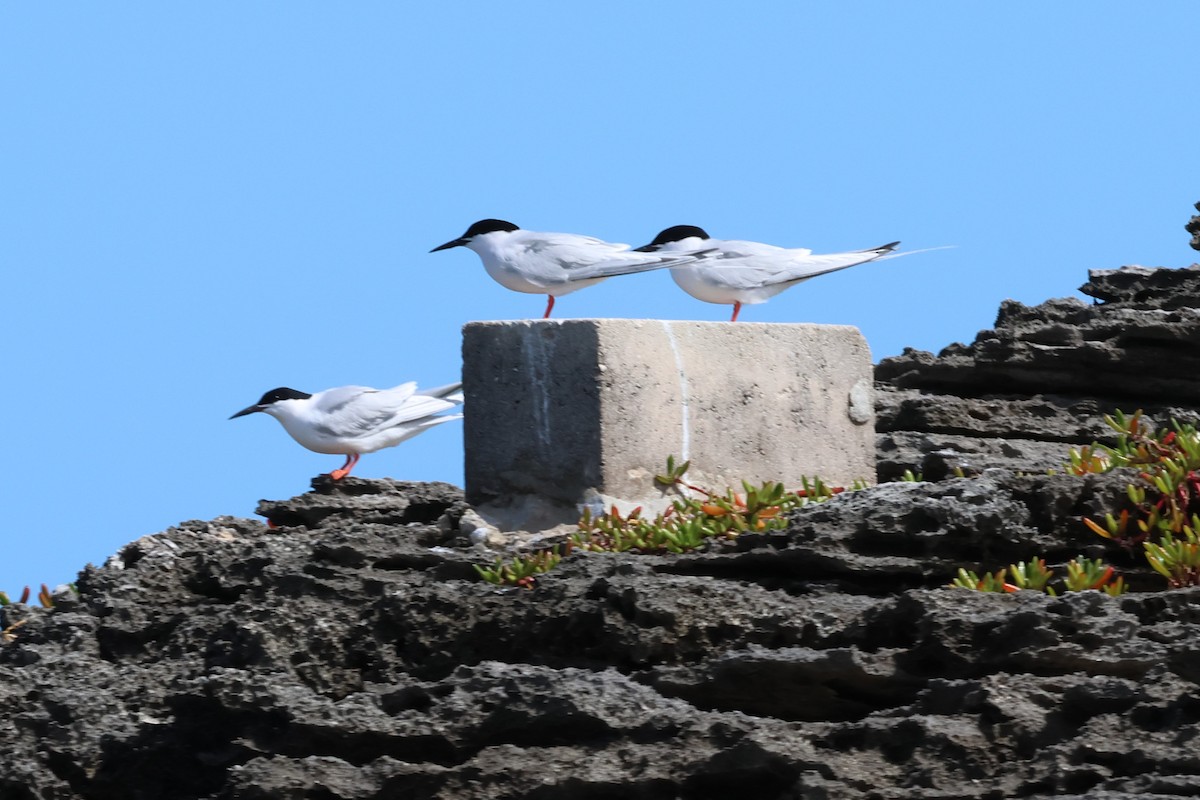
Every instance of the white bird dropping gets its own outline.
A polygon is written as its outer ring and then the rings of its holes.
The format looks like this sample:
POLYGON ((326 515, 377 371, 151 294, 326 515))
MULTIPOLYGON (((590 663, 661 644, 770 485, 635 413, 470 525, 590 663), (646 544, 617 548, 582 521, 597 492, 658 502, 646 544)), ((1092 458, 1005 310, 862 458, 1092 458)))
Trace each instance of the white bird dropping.
POLYGON ((415 382, 408 382, 393 388, 382 390, 361 386, 343 386, 312 394, 285 387, 274 389, 264 394, 258 402, 232 415, 231 419, 257 412, 265 413, 277 419, 293 439, 307 449, 320 453, 347 456, 344 465, 330 473, 333 480, 340 480, 350 473, 362 454, 394 446, 434 426, 461 418, 462 414, 441 414, 463 403, 460 382, 419 392, 415 382))

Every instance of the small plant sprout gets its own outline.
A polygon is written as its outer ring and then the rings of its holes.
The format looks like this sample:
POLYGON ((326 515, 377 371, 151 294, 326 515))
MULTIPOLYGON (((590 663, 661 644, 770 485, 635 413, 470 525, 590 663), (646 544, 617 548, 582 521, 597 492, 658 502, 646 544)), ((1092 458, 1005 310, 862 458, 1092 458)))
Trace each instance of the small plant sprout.
POLYGON ((1158 543, 1144 542, 1145 555, 1152 568, 1165 577, 1171 589, 1200 585, 1200 539, 1196 532, 1200 526, 1192 525, 1183 527, 1183 539, 1177 539, 1168 530, 1158 543))
POLYGON ((1126 591, 1123 578, 1117 577, 1114 582, 1115 572, 1112 567, 1098 560, 1093 560, 1080 556, 1066 564, 1067 575, 1064 581, 1067 591, 1084 591, 1092 589, 1103 591, 1109 595, 1116 596, 1122 594, 1126 591))
POLYGON ((1032 558, 1029 562, 1010 565, 1014 584, 1021 589, 1039 591, 1045 591, 1049 582, 1053 577, 1053 571, 1047 569, 1043 558, 1032 558))
MULTIPOLYGON (((25 586, 17 602, 23 604, 28 602, 30 595, 30 590, 28 586, 25 586)), ((2 591, 0 591, 0 607, 8 605, 13 602, 8 595, 2 591)))
MULTIPOLYGON (((579 532, 572 537, 574 544, 584 550, 597 552, 684 553, 699 547, 708 537, 716 534, 701 516, 688 516, 675 512, 675 505, 652 519, 643 518, 640 506, 625 516, 614 505, 608 513, 595 516, 586 508, 579 522, 579 532)), ((676 501, 681 504, 696 505, 699 501, 676 501)), ((713 506, 712 511, 724 514, 719 508, 713 506)))
MULTIPOLYGON (((906 468, 901 476, 899 480, 902 482, 908 482, 912 483, 919 482, 923 482, 923 474, 920 472, 913 472, 913 470, 906 468)), ((962 477, 960 474, 958 477, 962 477)))
MULTIPOLYGON (((623 516, 614 505, 607 514, 595 515, 585 508, 573 541, 577 546, 587 551, 653 553, 681 553, 693 550, 713 539, 732 539, 743 533, 785 528, 787 512, 817 502, 823 502, 844 491, 843 487, 831 487, 818 477, 801 479, 801 489, 789 491, 782 483, 768 481, 756 486, 743 480, 740 492, 732 489, 720 493, 691 484, 683 478, 691 462, 677 463, 673 456, 667 459, 666 470, 654 478, 659 485, 689 490, 691 494, 681 493, 665 511, 650 518, 643 515, 641 507, 623 516)), ((851 489, 865 488, 865 482, 855 481, 851 489)))
POLYGON ((1104 527, 1093 520, 1085 518, 1084 522, 1087 527, 1100 536, 1119 542, 1130 538, 1129 525, 1130 515, 1128 510, 1122 510, 1118 517, 1110 513, 1106 514, 1104 527))
MULTIPOLYGON (((1047 569, 1044 558, 1034 558, 1026 563, 1018 563, 992 573, 984 573, 981 577, 972 571, 961 568, 949 586, 983 592, 996 592, 1015 593, 1021 591, 1036 591, 1058 597, 1059 591, 1049 583, 1054 579, 1054 570, 1047 569), (1011 583, 1005 579, 1010 572, 1012 576, 1011 583)), ((1101 562, 1080 557, 1066 564, 1066 574, 1061 587, 1066 591, 1084 591, 1090 589, 1100 590, 1112 596, 1123 594, 1126 590, 1124 578, 1115 576, 1113 568, 1101 562)))
POLYGON ((1142 409, 1129 416, 1118 410, 1111 415, 1104 415, 1104 422, 1117 433, 1116 443, 1112 446, 1096 443, 1069 451, 1069 462, 1065 466, 1069 474, 1082 475, 1108 472, 1120 467, 1154 463, 1171 451, 1179 432, 1163 430, 1157 433, 1144 421, 1142 409))
POLYGON ((503 558, 497 558, 494 565, 490 568, 477 565, 472 565, 484 581, 499 586, 517 586, 527 589, 532 589, 536 582, 536 576, 552 569, 561 561, 562 557, 557 546, 549 550, 545 550, 524 556, 516 556, 506 562, 503 558))
POLYGON ((967 589, 982 592, 1010 593, 1019 591, 1019 587, 1005 581, 1006 569, 1001 569, 993 573, 984 573, 982 578, 972 571, 960 568, 957 575, 951 583, 952 587, 967 589))
POLYGON ((703 493, 704 490, 691 486, 684 481, 684 476, 690 467, 690 460, 685 461, 677 465, 673 455, 668 457, 665 472, 655 476, 655 482, 666 487, 672 487, 683 486, 703 493))
POLYGON ((1068 474, 1079 476, 1109 472, 1113 467, 1103 454, 1096 452, 1095 446, 1084 446, 1077 450, 1073 447, 1069 452, 1069 462, 1064 466, 1068 474))
MULTIPOLYGON (((744 533, 786 528, 788 513, 813 503, 824 502, 847 490, 842 487, 831 486, 818 477, 801 477, 801 489, 789 490, 782 483, 769 481, 756 486, 744 480, 739 490, 712 491, 688 482, 685 477, 691 465, 687 460, 679 462, 672 456, 667 459, 665 472, 655 476, 655 482, 678 493, 664 511, 651 517, 644 515, 641 506, 623 514, 614 504, 607 513, 596 514, 588 507, 584 508, 576 532, 561 553, 558 548, 507 560, 499 559, 490 567, 476 565, 475 569, 483 580, 496 585, 509 585, 533 588, 538 575, 550 570, 574 547, 593 552, 626 552, 642 554, 679 554, 695 550, 712 540, 733 539, 744 533)), ((855 490, 867 487, 864 481, 855 481, 850 488, 855 490)))
MULTIPOLYGON (((1200 530, 1200 434, 1194 425, 1171 420, 1170 425, 1154 430, 1143 421, 1141 410, 1129 417, 1119 411, 1104 419, 1118 434, 1115 446, 1093 445, 1103 463, 1103 471, 1119 467, 1133 467, 1139 470, 1136 481, 1126 486, 1126 495, 1131 507, 1117 514, 1107 513, 1102 522, 1085 518, 1084 523, 1091 531, 1128 549, 1140 545, 1151 567, 1166 578, 1170 589, 1200 584, 1200 577, 1197 573, 1197 534, 1200 530)), ((1083 456, 1071 451, 1072 464, 1083 463, 1083 456)))

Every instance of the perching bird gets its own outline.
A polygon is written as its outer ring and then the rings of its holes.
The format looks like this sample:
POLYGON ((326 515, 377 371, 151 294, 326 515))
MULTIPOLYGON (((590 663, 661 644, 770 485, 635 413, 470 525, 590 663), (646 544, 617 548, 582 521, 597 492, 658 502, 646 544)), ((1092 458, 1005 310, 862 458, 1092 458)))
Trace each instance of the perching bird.
POLYGON ((349 474, 361 455, 396 445, 434 426, 461 418, 462 414, 438 415, 462 403, 461 382, 418 392, 416 382, 408 382, 390 389, 381 390, 360 386, 343 386, 312 394, 284 387, 269 391, 256 403, 232 415, 230 419, 257 412, 263 412, 277 419, 293 439, 306 448, 319 453, 345 455, 346 463, 329 474, 336 481, 349 474))
POLYGON ((486 219, 472 224, 462 236, 434 248, 430 252, 463 246, 478 253, 489 276, 507 288, 519 292, 548 295, 548 303, 543 318, 549 318, 556 298, 614 276, 630 274, 690 263, 696 260, 696 254, 676 251, 670 256, 649 256, 631 251, 628 245, 608 242, 588 236, 563 233, 542 233, 524 230, 505 220, 486 219))
POLYGON ((676 283, 690 295, 705 302, 734 305, 731 321, 736 321, 742 305, 762 303, 793 285, 817 276, 889 256, 900 243, 895 242, 866 250, 816 255, 806 248, 787 249, 757 242, 713 239, 702 229, 695 226, 681 225, 665 229, 648 245, 636 248, 636 252, 656 252, 666 255, 682 252, 710 251, 701 259, 672 269, 671 274, 676 283))

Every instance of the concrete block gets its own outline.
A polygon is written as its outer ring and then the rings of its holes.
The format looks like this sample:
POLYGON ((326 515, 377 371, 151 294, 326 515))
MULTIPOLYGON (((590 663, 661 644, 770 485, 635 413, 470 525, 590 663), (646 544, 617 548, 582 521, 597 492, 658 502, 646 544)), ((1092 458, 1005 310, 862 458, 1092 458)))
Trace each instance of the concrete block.
POLYGON ((857 329, 846 326, 607 319, 472 322, 464 327, 465 454, 467 499, 475 505, 502 504, 533 495, 568 508, 601 497, 651 504, 663 496, 652 481, 670 455, 693 462, 688 476, 693 483, 720 488, 771 479, 798 486, 802 477, 816 474, 836 484, 875 479, 872 367, 868 346, 857 329))

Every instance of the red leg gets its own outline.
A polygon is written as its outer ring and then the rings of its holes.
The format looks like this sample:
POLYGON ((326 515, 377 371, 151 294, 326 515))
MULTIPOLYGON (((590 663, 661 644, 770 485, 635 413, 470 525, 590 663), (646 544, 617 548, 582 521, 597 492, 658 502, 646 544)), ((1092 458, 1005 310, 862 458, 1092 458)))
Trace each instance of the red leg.
POLYGON ((349 454, 342 468, 335 470, 330 473, 331 479, 336 481, 340 480, 349 474, 360 458, 360 454, 349 454))
POLYGON ((742 305, 740 302, 735 301, 734 306, 731 322, 736 322, 742 305))
POLYGON ((555 303, 555 297, 552 295, 548 295, 548 303, 544 314, 543 319, 548 319, 550 316, 555 303))

